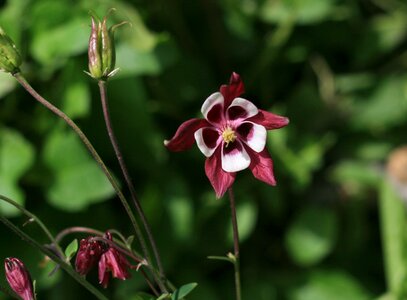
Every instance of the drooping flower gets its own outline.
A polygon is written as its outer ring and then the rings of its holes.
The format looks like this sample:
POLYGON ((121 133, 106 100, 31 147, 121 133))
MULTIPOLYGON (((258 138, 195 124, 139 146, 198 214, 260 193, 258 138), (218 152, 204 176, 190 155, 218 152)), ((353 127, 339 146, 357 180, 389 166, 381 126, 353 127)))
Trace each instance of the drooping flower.
MULTIPOLYGON (((132 277, 128 270, 131 266, 127 260, 125 256, 116 249, 112 247, 108 247, 106 251, 102 254, 100 258, 98 267, 99 277, 99 282, 105 289, 108 285, 109 281, 109 272, 111 272, 113 278, 117 278, 123 280, 127 280, 125 279, 132 277)), ((112 235, 108 232, 106 232, 104 237, 109 240, 112 240, 112 235)))
POLYGON ((6 278, 9 284, 12 289, 21 299, 26 300, 35 300, 33 285, 30 274, 25 266, 22 261, 17 258, 11 258, 6 258, 4 262, 6 278))
POLYGON ((181 151, 189 149, 196 142, 199 149, 207 158, 205 164, 205 171, 215 191, 219 199, 233 183, 237 172, 249 168, 256 178, 271 185, 276 185, 273 170, 273 162, 266 147, 267 130, 277 129, 286 126, 289 122, 288 118, 284 117, 259 109, 250 101, 239 96, 244 93, 244 86, 238 73, 232 73, 229 85, 222 85, 219 92, 214 93, 207 98, 200 109, 205 119, 191 119, 181 124, 173 138, 163 143, 170 151, 181 151))
POLYGON ((82 239, 80 242, 79 250, 78 250, 75 262, 75 267, 77 272, 82 275, 86 275, 98 262, 103 252, 103 248, 101 242, 93 240, 91 236, 85 239, 82 239))

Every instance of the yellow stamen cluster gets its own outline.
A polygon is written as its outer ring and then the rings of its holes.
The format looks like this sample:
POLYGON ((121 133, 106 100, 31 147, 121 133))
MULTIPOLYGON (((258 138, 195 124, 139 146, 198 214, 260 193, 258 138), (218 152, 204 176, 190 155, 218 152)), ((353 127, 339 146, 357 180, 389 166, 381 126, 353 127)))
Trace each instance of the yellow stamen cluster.
POLYGON ((222 133, 222 137, 225 143, 226 143, 226 148, 229 144, 230 143, 235 141, 237 137, 234 130, 232 130, 232 128, 228 126, 229 127, 226 127, 222 133))

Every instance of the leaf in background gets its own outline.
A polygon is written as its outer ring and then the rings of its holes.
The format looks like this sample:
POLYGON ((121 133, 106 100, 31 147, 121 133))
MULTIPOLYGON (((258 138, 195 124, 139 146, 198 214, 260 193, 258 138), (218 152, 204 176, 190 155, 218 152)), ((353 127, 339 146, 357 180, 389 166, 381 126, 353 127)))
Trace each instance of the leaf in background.
POLYGON ((359 282, 349 275, 341 271, 319 271, 310 275, 310 276, 306 283, 294 290, 289 300, 339 300, 361 300, 372 299, 371 295, 363 288, 359 282))
POLYGON ((89 88, 86 82, 79 80, 71 80, 68 84, 65 91, 63 98, 63 111, 69 116, 73 119, 83 117, 87 115, 90 109, 90 105, 91 99, 89 88))
POLYGON ((49 137, 44 148, 43 156, 45 163, 53 172, 55 177, 53 182, 46 185, 48 201, 54 206, 67 211, 79 211, 84 209, 92 203, 100 202, 106 200, 113 195, 114 191, 110 184, 99 167, 87 152, 75 134, 71 132, 66 132, 63 130, 55 130, 49 137))
POLYGON ((70 20, 67 22, 55 27, 49 28, 45 31, 41 31, 36 33, 31 44, 31 52, 35 59, 45 65, 49 65, 58 64, 62 61, 71 56, 86 52, 88 45, 89 35, 90 31, 88 25, 90 22, 88 18, 76 18, 70 20))
POLYGON ((194 213, 192 204, 190 198, 184 197, 174 196, 168 200, 168 207, 170 216, 172 223, 172 228, 176 237, 180 240, 188 241, 191 236, 193 232, 193 213, 194 213))
POLYGON ((337 238, 338 230, 338 221, 336 215, 331 210, 319 208, 307 208, 299 214, 293 222, 287 232, 285 238, 285 244, 293 260, 298 264, 304 266, 309 266, 317 263, 329 254, 333 248, 337 238))
POLYGON ((301 148, 297 151, 287 147, 288 129, 282 129, 275 131, 267 137, 270 144, 271 153, 279 158, 283 163, 287 170, 295 180, 297 187, 301 189, 306 187, 310 182, 312 180, 313 172, 321 167, 323 162, 324 154, 335 141, 335 137, 328 133, 321 137, 312 136, 302 143, 298 142, 301 148))
POLYGON ((264 4, 260 11, 260 16, 264 21, 274 23, 285 23, 291 20, 301 24, 305 24, 316 23, 328 19, 332 15, 334 8, 334 0, 267 0, 264 4))
POLYGON ((9 74, 2 72, 0 72, 0 99, 12 91, 16 86, 16 80, 9 74))
POLYGON ((190 283, 182 286, 178 289, 172 294, 171 300, 180 300, 182 299, 190 293, 191 293, 192 290, 195 289, 198 284, 196 283, 190 283))
POLYGON ((22 20, 23 18, 29 3, 30 3, 30 0, 14 0, 12 1, 7 1, 7 4, 1 8, 0 13, 0 23, 3 28, 7 34, 11 37, 16 44, 19 49, 21 37, 22 26, 23 27, 25 23, 17 20, 22 20))
POLYGON ((403 76, 404 77, 390 77, 377 81, 377 87, 373 91, 369 97, 357 98, 357 100, 354 104, 354 111, 352 121, 352 126, 356 129, 385 130, 390 127, 399 125, 405 122, 407 113, 407 78, 403 76))
MULTIPOLYGON (((5 129, 0 130, 0 194, 8 197, 20 204, 23 205, 25 201, 25 195, 18 185, 18 181, 25 172, 30 168, 34 161, 34 150, 31 144, 19 133, 13 130, 3 128, 5 129)), ((7 216, 13 216, 19 214, 18 210, 10 205, 0 201, 0 211, 7 216)))
MULTIPOLYGON (((242 242, 248 238, 252 234, 257 222, 258 212, 258 207, 254 201, 246 201, 237 205, 236 209, 240 241, 242 242)), ((231 224, 229 222, 228 227, 228 237, 229 241, 233 241, 233 233, 231 224)))

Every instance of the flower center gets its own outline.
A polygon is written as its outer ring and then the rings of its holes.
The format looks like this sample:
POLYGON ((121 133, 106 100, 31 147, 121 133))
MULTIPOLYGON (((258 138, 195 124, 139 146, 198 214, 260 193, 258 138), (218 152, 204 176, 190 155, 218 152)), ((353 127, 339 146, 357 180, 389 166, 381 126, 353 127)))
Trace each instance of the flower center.
POLYGON ((225 143, 226 143, 226 148, 229 144, 230 143, 235 141, 237 137, 234 130, 232 130, 232 128, 228 126, 227 126, 222 133, 222 137, 225 143))

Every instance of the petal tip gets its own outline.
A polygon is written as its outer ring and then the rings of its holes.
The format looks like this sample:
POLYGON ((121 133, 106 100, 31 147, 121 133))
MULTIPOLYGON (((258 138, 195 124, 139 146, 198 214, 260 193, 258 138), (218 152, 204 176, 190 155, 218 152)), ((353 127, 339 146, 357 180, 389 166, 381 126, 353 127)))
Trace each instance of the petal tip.
POLYGON ((168 145, 170 141, 168 140, 164 140, 163 142, 164 146, 167 146, 168 145))

